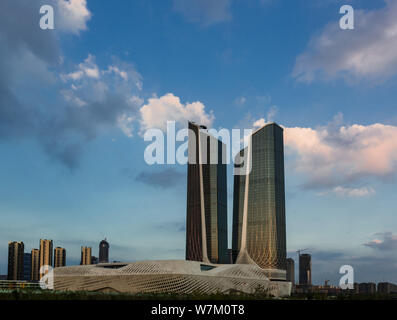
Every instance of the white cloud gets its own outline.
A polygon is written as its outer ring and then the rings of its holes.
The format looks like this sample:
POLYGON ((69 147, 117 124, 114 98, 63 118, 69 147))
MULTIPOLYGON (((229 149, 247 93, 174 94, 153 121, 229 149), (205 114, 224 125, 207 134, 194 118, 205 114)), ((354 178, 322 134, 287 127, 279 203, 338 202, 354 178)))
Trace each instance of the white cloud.
POLYGON ((235 105, 239 107, 240 107, 244 106, 247 100, 245 97, 241 96, 242 97, 237 97, 234 101, 235 105))
POLYGON ((84 105, 88 102, 102 101, 108 93, 120 94, 125 97, 129 104, 133 104, 134 106, 138 106, 142 104, 143 100, 136 95, 130 95, 134 90, 139 92, 142 88, 141 75, 137 72, 133 66, 123 62, 114 58, 113 64, 104 69, 100 69, 96 63, 95 56, 89 54, 87 58, 83 62, 78 64, 75 68, 76 70, 69 73, 61 75, 61 79, 65 82, 70 84, 70 89, 65 89, 61 92, 68 101, 73 102, 80 106, 84 105))
POLYGON ((371 81, 381 81, 397 73, 397 1, 386 1, 386 6, 382 9, 370 11, 355 10, 355 30, 342 30, 339 26, 339 21, 334 21, 326 26, 322 32, 311 39, 305 52, 298 57, 294 66, 293 75, 298 81, 311 82, 317 78, 330 79, 342 77, 350 82, 365 79, 371 81))
POLYGON ((261 118, 257 120, 253 121, 252 127, 255 129, 260 128, 269 123, 274 121, 274 118, 277 113, 277 108, 276 106, 272 106, 271 108, 270 106, 268 113, 267 111, 266 120, 265 118, 261 118))
POLYGON ((122 131, 126 136, 130 138, 133 137, 133 123, 135 120, 136 119, 132 116, 129 116, 125 113, 118 117, 117 121, 118 125, 122 131))
POLYGON ((376 193, 374 189, 371 187, 354 188, 339 186, 338 186, 334 188, 333 187, 332 192, 340 196, 345 197, 343 196, 352 197, 363 197, 372 195, 376 193))
POLYGON ((112 64, 105 68, 100 68, 96 63, 95 56, 89 54, 85 61, 74 66, 76 70, 61 76, 62 80, 70 86, 60 91, 65 99, 73 106, 84 108, 89 108, 91 113, 99 118, 108 117, 108 122, 115 116, 114 124, 120 128, 127 137, 133 137, 134 123, 139 112, 139 108, 143 103, 143 99, 138 96, 142 86, 142 78, 132 65, 123 62, 114 57, 112 64))
POLYGON ((263 118, 256 120, 253 124, 253 128, 259 128, 263 127, 266 123, 265 119, 263 118))
POLYGON ((100 72, 98 67, 95 62, 95 57, 90 54, 89 54, 87 58, 86 58, 83 63, 78 64, 78 70, 75 71, 65 75, 61 75, 61 77, 64 81, 71 80, 79 80, 85 77, 97 79, 99 79, 100 75, 100 72))
MULTIPOLYGON (((397 127, 378 123, 369 125, 362 125, 356 124, 343 126, 338 119, 327 126, 314 129, 297 127, 293 128, 285 128, 285 142, 287 154, 295 156, 293 166, 296 171, 307 176, 307 187, 324 187, 333 188, 350 184, 371 177, 386 179, 395 174, 397 170, 397 127)), ((346 192, 352 195, 359 195, 366 192, 353 189, 338 189, 334 191, 346 192)), ((371 193, 370 189, 366 191, 371 193)))
POLYGON ((104 71, 108 73, 113 73, 120 76, 123 80, 127 81, 128 79, 128 75, 126 71, 122 70, 121 70, 116 66, 109 66, 107 71, 104 71))
POLYGON ((173 0, 173 6, 175 11, 181 13, 187 20, 191 22, 200 23, 206 26, 214 24, 231 20, 232 16, 231 11, 231 4, 232 0, 173 0))
POLYGON ((55 28, 63 31, 78 34, 79 32, 87 29, 87 21, 91 18, 92 14, 87 7, 87 0, 56 0, 57 9, 56 11, 57 15, 55 19, 55 28))
POLYGON ((210 127, 214 119, 214 116, 212 112, 206 113, 204 104, 198 101, 197 102, 182 104, 179 97, 175 96, 171 92, 159 98, 155 97, 149 99, 147 104, 143 105, 140 110, 141 118, 141 130, 145 130, 151 128, 158 128, 162 130, 166 130, 166 125, 167 121, 175 121, 179 124, 185 127, 188 121, 193 121, 210 127))
POLYGON ((395 235, 391 232, 385 232, 381 233, 376 233, 375 236, 383 238, 384 239, 380 239, 376 238, 362 245, 375 249, 383 251, 393 250, 397 249, 397 235, 395 235))

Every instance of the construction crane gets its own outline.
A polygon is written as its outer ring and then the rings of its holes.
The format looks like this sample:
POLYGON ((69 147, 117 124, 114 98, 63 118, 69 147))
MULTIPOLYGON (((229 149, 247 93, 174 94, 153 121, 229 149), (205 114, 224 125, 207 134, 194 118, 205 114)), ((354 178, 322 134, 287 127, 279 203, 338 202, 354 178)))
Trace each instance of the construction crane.
POLYGON ((310 248, 306 248, 304 249, 298 249, 296 252, 298 253, 298 257, 302 254, 300 253, 307 250, 310 248))

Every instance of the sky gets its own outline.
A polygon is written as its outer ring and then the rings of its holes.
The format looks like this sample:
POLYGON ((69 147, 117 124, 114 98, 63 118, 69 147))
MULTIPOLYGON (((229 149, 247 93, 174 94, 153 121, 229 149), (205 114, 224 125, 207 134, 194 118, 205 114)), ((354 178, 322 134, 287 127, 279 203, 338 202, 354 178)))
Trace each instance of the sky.
MULTIPOLYGON (((216 129, 251 128, 274 120, 284 127, 285 147, 287 246, 288 256, 297 260, 296 250, 307 248, 312 255, 314 283, 339 283, 339 267, 348 264, 354 267, 356 281, 397 281, 397 219, 395 201, 397 162, 397 2, 380 0, 216 0, 145 0, 123 1, 63 0, 1 0, 0 8, 0 275, 7 272, 7 241, 24 241, 26 252, 38 247, 40 238, 53 239, 54 245, 67 248, 67 265, 79 264, 80 246, 92 246, 95 255, 100 241, 106 236, 110 244, 110 260, 133 261, 147 259, 185 259, 186 165, 150 165, 145 162, 144 152, 149 143, 143 139, 145 132, 152 128, 164 129, 167 121, 175 121, 180 129, 192 120, 216 129), (340 7, 346 3, 354 7, 354 30, 343 30, 339 27, 340 7), (40 6, 48 4, 54 7, 54 30, 39 28, 40 6)), ((228 201, 229 245, 231 238, 233 176, 231 164, 228 169, 228 201)))

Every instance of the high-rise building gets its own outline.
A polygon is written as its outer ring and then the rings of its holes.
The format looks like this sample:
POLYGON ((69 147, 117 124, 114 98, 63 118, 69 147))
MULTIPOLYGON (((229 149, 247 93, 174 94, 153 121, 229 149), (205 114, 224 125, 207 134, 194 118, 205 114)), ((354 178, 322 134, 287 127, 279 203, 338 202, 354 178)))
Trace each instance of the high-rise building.
POLYGON ((295 283, 295 267, 294 260, 291 258, 287 258, 286 263, 287 261, 287 265, 286 270, 287 271, 286 276, 287 281, 292 283, 293 286, 295 283))
POLYGON ((91 259, 91 264, 98 264, 98 258, 94 256, 92 256, 91 259))
POLYGON ((187 209, 186 232, 186 260, 199 261, 217 263, 228 263, 227 250, 227 192, 226 163, 225 159, 226 155, 226 146, 219 140, 207 133, 205 128, 189 121, 188 154, 189 161, 187 171, 187 209))
MULTIPOLYGON (((275 123, 269 123, 252 133, 248 146, 240 151, 239 157, 244 160, 244 165, 246 169, 246 174, 235 175, 234 180, 233 215, 233 236, 232 241, 233 259, 235 263, 243 263, 256 264, 266 270, 269 279, 286 280, 286 237, 285 204, 284 161, 283 129, 275 123)), ((240 167, 242 164, 235 164, 235 168, 240 167)))
POLYGON ((29 281, 31 280, 31 270, 32 262, 31 253, 24 253, 23 273, 24 275, 22 280, 29 281))
POLYGON ((397 292, 397 285, 396 285, 392 283, 384 282, 379 282, 377 286, 377 292, 381 294, 396 294, 397 292))
POLYGON ((312 283, 312 272, 311 255, 309 254, 299 254, 299 284, 301 285, 305 285, 310 286, 312 283))
POLYGON ((44 239, 40 239, 40 279, 46 274, 48 273, 49 269, 53 264, 52 262, 53 260, 53 241, 51 240, 44 239))
POLYGON ((227 259, 227 264, 233 264, 232 251, 232 249, 227 249, 227 257, 228 261, 227 259))
POLYGON ((106 240, 106 238, 100 242, 99 247, 99 263, 108 263, 109 261, 109 244, 106 240))
POLYGON ((66 266, 66 252, 65 248, 57 247, 54 250, 54 268, 66 266))
POLYGON ((34 281, 38 281, 40 280, 40 276, 39 272, 40 268, 40 250, 38 249, 32 249, 31 252, 31 280, 34 281))
POLYGON ((370 283, 359 283, 359 293, 361 294, 372 295, 376 293, 376 284, 374 283, 368 282, 370 283))
POLYGON ((81 265, 90 265, 92 263, 91 260, 92 254, 91 256, 92 248, 90 247, 86 247, 82 246, 81 249, 81 265))
POLYGON ((17 242, 13 241, 8 243, 8 272, 7 279, 10 280, 23 280, 24 274, 23 275, 24 257, 24 243, 22 242, 17 242))

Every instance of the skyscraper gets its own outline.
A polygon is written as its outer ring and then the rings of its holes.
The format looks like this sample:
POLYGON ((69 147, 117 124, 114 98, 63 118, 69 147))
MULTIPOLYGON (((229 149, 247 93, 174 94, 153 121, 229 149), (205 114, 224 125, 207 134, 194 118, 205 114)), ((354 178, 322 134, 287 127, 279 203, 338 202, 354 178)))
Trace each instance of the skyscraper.
POLYGON ((24 243, 22 242, 17 242, 13 241, 8 243, 8 272, 7 279, 10 280, 23 280, 24 250, 24 243))
POLYGON ((53 241, 51 240, 44 239, 40 239, 40 279, 49 271, 48 268, 52 266, 53 250, 53 241))
POLYGON ((287 258, 286 263, 287 261, 286 271, 287 271, 286 275, 286 279, 287 281, 292 283, 293 286, 295 283, 295 267, 294 260, 291 258, 287 258))
POLYGON ((312 269, 311 262, 311 255, 309 254, 300 254, 299 257, 299 284, 302 285, 309 285, 309 287, 312 283, 311 276, 312 269))
POLYGON ((91 259, 92 255, 91 254, 92 250, 91 247, 86 247, 82 246, 81 249, 81 265, 90 265, 91 263, 91 259))
POLYGON ((31 280, 34 281, 39 281, 40 277, 39 271, 40 267, 40 250, 38 249, 32 249, 31 252, 31 280))
POLYGON ((109 244, 106 240, 106 238, 100 242, 99 247, 99 263, 108 263, 109 261, 109 244))
POLYGON ((65 248, 57 247, 54 250, 54 268, 65 266, 66 266, 66 252, 65 248))
POLYGON ((188 177, 187 182, 187 209, 186 232, 186 260, 199 261, 217 263, 227 263, 227 191, 226 176, 225 145, 220 141, 207 133, 205 127, 189 122, 188 126, 189 130, 188 153, 189 160, 187 172, 188 177))
POLYGON ((232 246, 234 261, 238 263, 254 263, 266 270, 269 278, 286 280, 286 238, 285 205, 284 158, 283 129, 275 123, 269 123, 253 133, 247 148, 242 149, 239 156, 246 157, 247 164, 247 175, 235 175, 234 181, 233 214, 233 233, 232 246))
POLYGON ((23 273, 24 274, 23 279, 23 280, 30 281, 31 279, 31 266, 32 264, 31 253, 24 253, 23 273))

